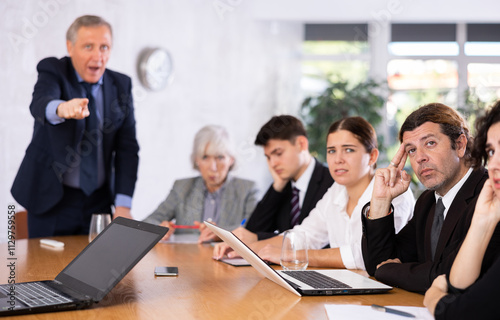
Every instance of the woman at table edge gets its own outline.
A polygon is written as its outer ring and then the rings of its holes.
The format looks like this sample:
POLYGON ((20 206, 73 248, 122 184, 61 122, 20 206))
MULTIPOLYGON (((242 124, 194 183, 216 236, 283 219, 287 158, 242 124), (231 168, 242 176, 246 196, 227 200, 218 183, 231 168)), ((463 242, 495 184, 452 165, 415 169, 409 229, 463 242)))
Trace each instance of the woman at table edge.
POLYGON ((214 241, 218 237, 201 222, 207 220, 212 221, 223 228, 235 228, 240 226, 242 220, 249 218, 257 203, 257 190, 255 182, 235 177, 229 174, 235 164, 235 153, 227 131, 222 126, 212 125, 206 125, 195 134, 191 159, 193 168, 200 172, 200 176, 176 180, 168 196, 158 207, 154 212, 144 219, 145 222, 162 225, 171 229, 162 240, 168 240, 173 233, 200 233, 198 242, 214 241), (189 229, 180 229, 184 227, 189 225, 189 229))

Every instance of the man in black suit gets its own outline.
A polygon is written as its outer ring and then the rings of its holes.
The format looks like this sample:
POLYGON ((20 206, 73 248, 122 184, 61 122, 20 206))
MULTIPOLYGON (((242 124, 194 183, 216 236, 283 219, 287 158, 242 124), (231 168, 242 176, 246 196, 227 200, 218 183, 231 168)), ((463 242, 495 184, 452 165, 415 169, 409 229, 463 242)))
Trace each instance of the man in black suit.
POLYGON ((302 222, 334 182, 327 167, 316 160, 309 152, 309 147, 306 130, 299 119, 289 115, 273 116, 260 130, 254 144, 263 146, 270 172, 273 178, 273 183, 255 209, 248 221, 245 228, 238 228, 232 231, 243 241, 249 243, 274 237, 278 233, 285 231, 302 222), (297 191, 298 197, 294 200, 294 187, 297 191), (297 202, 295 210, 291 207, 293 201, 297 202))
MULTIPOLYGON (((483 167, 472 170, 470 156, 472 139, 466 122, 454 109, 438 103, 433 103, 421 107, 408 116, 400 131, 399 137, 401 146, 388 168, 378 169, 375 178, 375 185, 371 201, 364 207, 362 216, 363 230, 363 255, 367 271, 377 279, 390 285, 417 292, 425 292, 437 276, 449 272, 459 248, 467 232, 479 193, 488 176, 487 172, 483 167), (403 170, 407 157, 419 180, 428 189, 421 194, 415 205, 414 216, 404 228, 396 235, 394 229, 392 199, 408 189, 411 177, 403 170)), ((485 261, 488 266, 492 261, 485 261)))
POLYGON ((38 79, 35 85, 30 110, 35 120, 33 136, 11 190, 14 197, 28 212, 29 237, 88 233, 91 213, 111 212, 111 205, 115 205, 115 216, 131 217, 130 206, 137 176, 139 146, 136 139, 135 122, 131 90, 131 79, 125 75, 106 69, 112 46, 112 31, 109 23, 97 16, 82 16, 75 20, 66 33, 68 56, 61 59, 45 58, 37 65, 38 79))

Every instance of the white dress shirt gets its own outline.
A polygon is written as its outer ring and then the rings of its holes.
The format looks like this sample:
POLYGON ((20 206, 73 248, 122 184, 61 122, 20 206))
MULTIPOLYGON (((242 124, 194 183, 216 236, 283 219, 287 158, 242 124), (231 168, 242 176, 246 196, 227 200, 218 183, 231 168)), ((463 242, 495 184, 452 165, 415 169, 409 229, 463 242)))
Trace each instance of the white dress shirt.
MULTIPOLYGON (((373 179, 360 198, 350 218, 346 211, 346 207, 348 202, 348 195, 345 187, 335 182, 328 190, 316 206, 304 220, 301 224, 294 227, 293 230, 302 230, 307 234, 308 249, 320 249, 329 243, 331 248, 339 248, 343 263, 347 269, 360 269, 365 270, 365 266, 361 248, 362 230, 361 213, 363 206, 371 200, 373 189, 374 179, 373 179)), ((394 207, 396 233, 400 231, 412 217, 413 213, 415 200, 412 192, 409 188, 407 191, 393 200, 392 203, 394 207)))
POLYGON ((473 169, 469 168, 467 172, 462 179, 447 192, 445 196, 440 195, 435 192, 436 203, 440 197, 442 200, 445 210, 443 213, 444 219, 446 219, 447 213, 457 194, 460 190, 463 185, 472 173, 473 169))

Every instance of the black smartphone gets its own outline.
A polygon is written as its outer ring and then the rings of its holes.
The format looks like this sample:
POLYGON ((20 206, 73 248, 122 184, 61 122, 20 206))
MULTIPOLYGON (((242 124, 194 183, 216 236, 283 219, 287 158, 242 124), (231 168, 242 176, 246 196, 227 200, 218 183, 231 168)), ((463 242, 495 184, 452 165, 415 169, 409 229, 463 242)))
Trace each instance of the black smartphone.
POLYGON ((166 267, 159 266, 155 267, 155 276, 177 276, 178 274, 178 268, 176 267, 166 267))

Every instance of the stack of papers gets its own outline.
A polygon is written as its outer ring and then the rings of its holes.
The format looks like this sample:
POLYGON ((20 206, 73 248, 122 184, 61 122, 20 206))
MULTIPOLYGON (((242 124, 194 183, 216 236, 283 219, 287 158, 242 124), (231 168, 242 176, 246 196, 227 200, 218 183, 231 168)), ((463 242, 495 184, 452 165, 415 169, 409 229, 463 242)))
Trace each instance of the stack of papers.
POLYGON ((371 306, 351 305, 343 305, 327 304, 325 307, 329 320, 364 320, 368 319, 373 320, 392 320, 390 319, 399 320, 409 319, 428 320, 434 320, 434 318, 426 308, 420 307, 396 306, 387 306, 387 307, 413 314, 416 318, 411 318, 375 310, 371 306))
POLYGON ((185 233, 187 234, 174 234, 170 236, 169 240, 161 240, 160 243, 168 243, 187 244, 197 244, 198 242, 199 234, 194 233, 190 234, 185 233))
POLYGON ((224 258, 219 261, 232 265, 233 266, 251 266, 251 264, 247 262, 244 258, 224 258))

